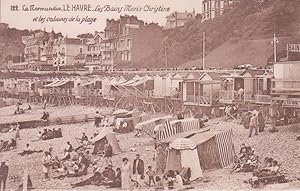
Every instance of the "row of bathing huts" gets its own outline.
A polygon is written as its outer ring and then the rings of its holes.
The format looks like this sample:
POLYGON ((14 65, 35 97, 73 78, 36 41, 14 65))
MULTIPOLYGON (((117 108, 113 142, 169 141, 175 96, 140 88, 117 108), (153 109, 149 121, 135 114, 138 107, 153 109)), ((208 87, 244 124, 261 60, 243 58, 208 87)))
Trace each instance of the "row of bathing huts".
POLYGON ((217 71, 208 71, 204 72, 198 71, 189 71, 146 73, 113 73, 100 76, 99 75, 52 78, 48 78, 0 79, 0 96, 21 99, 25 99, 30 102, 45 102, 60 105, 77 104, 101 106, 111 106, 129 109, 128 107, 141 107, 155 112, 160 111, 165 111, 172 112, 183 107, 211 107, 229 104, 243 103, 264 105, 272 103, 272 89, 276 89, 272 70, 245 70, 221 71, 217 71))

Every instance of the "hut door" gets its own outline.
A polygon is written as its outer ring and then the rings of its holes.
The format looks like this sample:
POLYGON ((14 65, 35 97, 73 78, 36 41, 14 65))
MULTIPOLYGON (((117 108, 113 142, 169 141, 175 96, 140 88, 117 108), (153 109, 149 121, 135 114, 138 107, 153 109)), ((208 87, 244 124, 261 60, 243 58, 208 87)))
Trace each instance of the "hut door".
POLYGON ((200 84, 199 91, 200 89, 200 96, 203 96, 204 95, 203 88, 203 84, 200 84))
POLYGON ((234 81, 235 79, 234 87, 235 85, 234 90, 237 91, 240 89, 238 88, 243 88, 244 90, 244 79, 242 78, 235 78, 234 81))

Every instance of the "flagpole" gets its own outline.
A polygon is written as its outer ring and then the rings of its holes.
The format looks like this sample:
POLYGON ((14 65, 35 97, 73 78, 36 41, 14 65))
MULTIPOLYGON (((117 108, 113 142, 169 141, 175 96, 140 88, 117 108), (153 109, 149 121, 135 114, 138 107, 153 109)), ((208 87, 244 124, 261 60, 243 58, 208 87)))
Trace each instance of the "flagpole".
POLYGON ((203 34, 203 43, 202 44, 203 48, 201 49, 203 49, 203 53, 201 54, 203 54, 202 59, 202 70, 205 70, 205 50, 206 46, 205 48, 206 44, 206 41, 205 43, 206 39, 206 35, 204 31, 203 34))
POLYGON ((276 44, 277 40, 275 32, 274 34, 273 43, 274 49, 273 47, 274 51, 274 63, 278 62, 277 61, 277 45, 276 44))

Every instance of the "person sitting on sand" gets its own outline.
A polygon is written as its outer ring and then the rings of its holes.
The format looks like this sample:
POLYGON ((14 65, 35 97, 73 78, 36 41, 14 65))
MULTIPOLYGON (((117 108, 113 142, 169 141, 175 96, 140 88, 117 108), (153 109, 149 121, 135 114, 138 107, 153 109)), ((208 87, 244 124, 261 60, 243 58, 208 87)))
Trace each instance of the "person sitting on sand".
POLYGON ((279 170, 279 166, 277 161, 275 160, 273 160, 272 163, 273 164, 269 167, 262 170, 258 175, 258 177, 274 176, 274 175, 278 174, 279 170))
POLYGON ((7 148, 9 149, 16 148, 17 147, 17 143, 15 139, 11 139, 11 141, 8 146, 7 148))
POLYGON ((27 143, 25 149, 24 147, 23 152, 19 153, 19 155, 24 156, 25 155, 29 155, 30 154, 44 152, 41 150, 36 150, 32 149, 30 145, 27 143))
POLYGON ((64 150, 64 154, 61 160, 64 161, 72 159, 71 158, 70 152, 66 149, 64 150))
POLYGON ((0 152, 3 148, 4 150, 4 141, 2 140, 0 140, 0 152))
POLYGON ((41 131, 39 131, 37 136, 38 140, 42 140, 43 135, 41 131))
POLYGON ((183 180, 178 170, 175 171, 176 174, 174 184, 174 189, 180 189, 178 190, 183 189, 183 180))
POLYGON ((115 174, 116 176, 114 169, 113 171, 112 165, 109 165, 107 171, 106 177, 105 178, 105 182, 113 182, 115 179, 115 174))
POLYGON ((47 115, 45 111, 44 111, 42 116, 41 119, 43 120, 47 120, 47 116, 46 118, 47 115))
POLYGON ((67 148, 65 149, 69 152, 72 152, 74 150, 73 147, 69 141, 67 143, 67 148))
POLYGON ((62 131, 60 127, 57 131, 57 136, 58 138, 62 137, 62 131))
POLYGON ((27 143, 25 149, 23 150, 24 154, 31 154, 33 151, 30 145, 27 143))
POLYGON ((116 175, 113 181, 111 182, 102 183, 106 186, 112 188, 121 188, 121 170, 122 169, 118 168, 116 170, 116 175))
POLYGON ((239 154, 239 157, 240 159, 246 157, 247 153, 248 153, 248 149, 244 143, 241 145, 241 146, 239 154))
POLYGON ((94 185, 98 186, 102 184, 103 177, 100 172, 96 172, 93 176, 85 180, 78 183, 72 184, 70 185, 74 188, 75 187, 79 187, 87 185, 94 185))

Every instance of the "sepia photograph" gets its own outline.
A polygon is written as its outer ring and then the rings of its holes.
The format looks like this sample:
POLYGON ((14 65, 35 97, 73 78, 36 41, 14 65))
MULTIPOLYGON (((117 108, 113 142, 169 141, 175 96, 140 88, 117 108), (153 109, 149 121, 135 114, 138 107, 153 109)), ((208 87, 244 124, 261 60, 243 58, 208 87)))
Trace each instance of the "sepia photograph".
POLYGON ((300 0, 75 0, 25 0, 0 0, 0 191, 59 190, 140 190, 159 191, 174 190, 178 191, 193 190, 300 190, 300 0))

